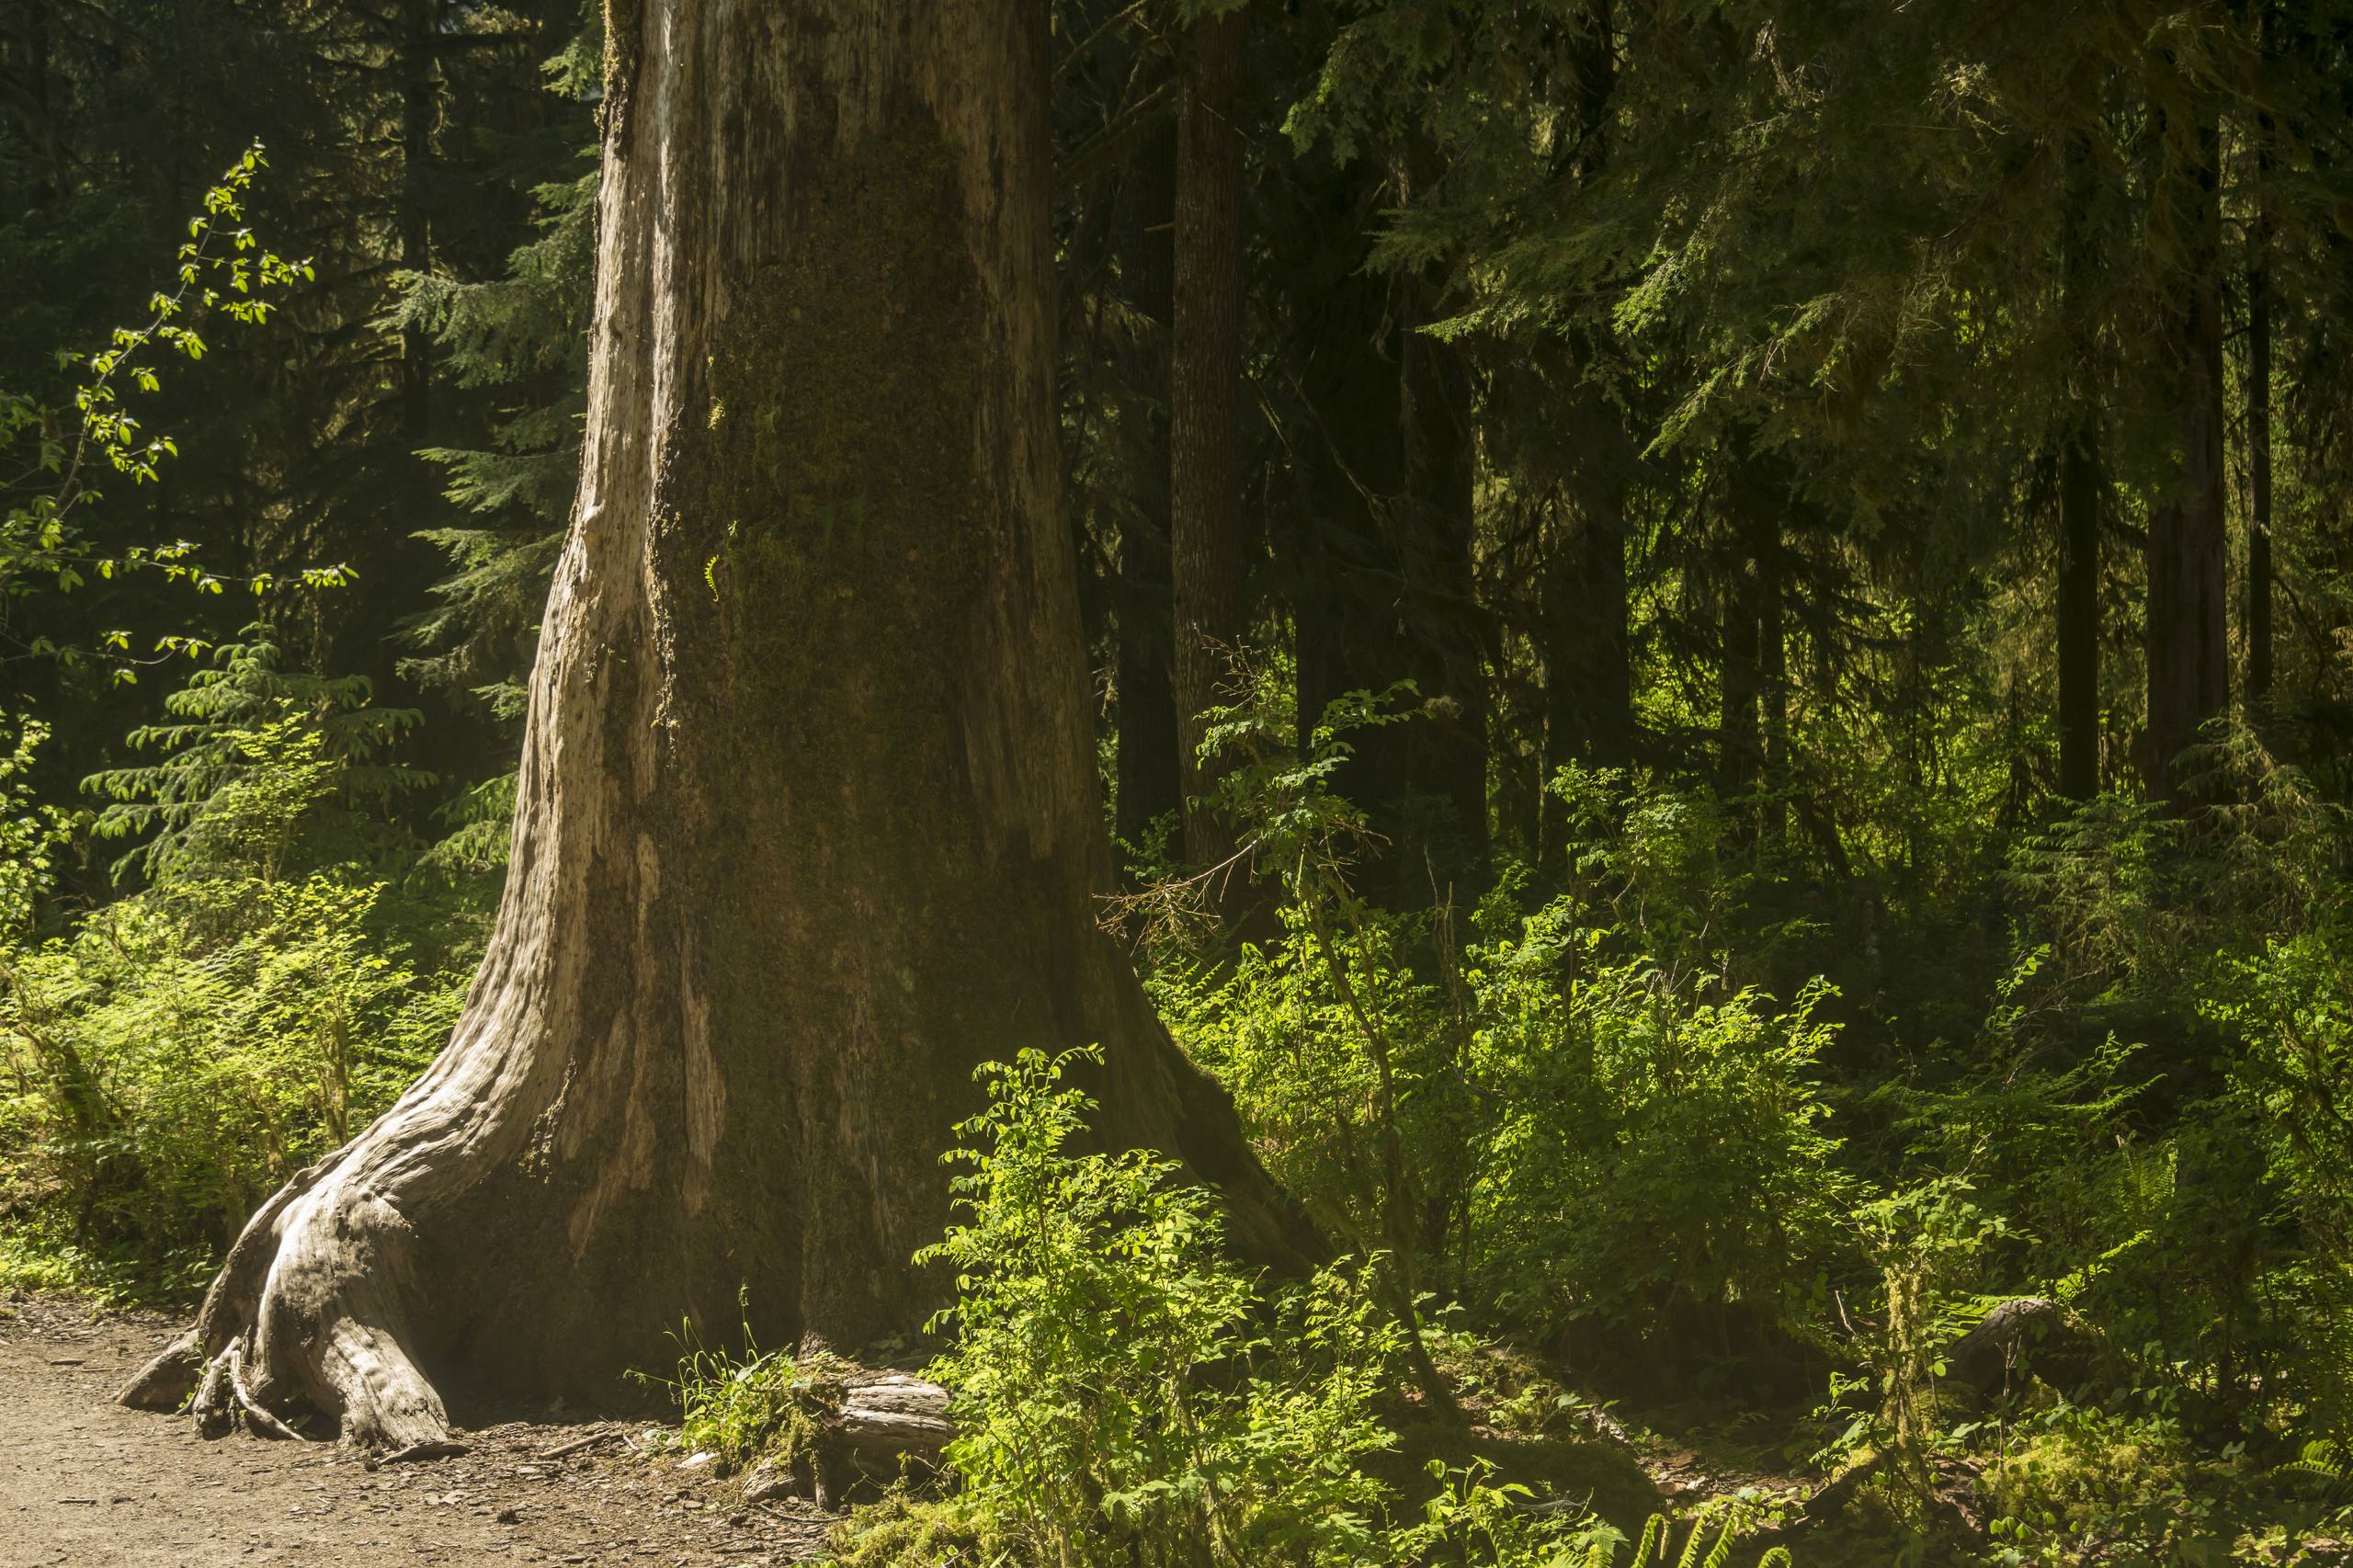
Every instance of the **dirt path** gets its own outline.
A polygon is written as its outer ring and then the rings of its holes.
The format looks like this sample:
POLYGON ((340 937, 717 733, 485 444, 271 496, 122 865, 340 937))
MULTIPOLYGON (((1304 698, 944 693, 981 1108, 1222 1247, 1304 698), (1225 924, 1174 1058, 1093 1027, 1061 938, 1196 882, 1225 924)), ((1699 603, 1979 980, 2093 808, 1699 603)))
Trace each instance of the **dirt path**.
POLYGON ((547 1451, 614 1427, 522 1421, 460 1435, 471 1449, 460 1458, 371 1470, 335 1446, 262 1441, 241 1433, 207 1443, 185 1419, 124 1410, 110 1398, 133 1369, 169 1339, 174 1324, 146 1314, 94 1316, 87 1304, 41 1297, 0 1304, 0 1568, 87 1564, 95 1568, 207 1568, 215 1564, 351 1565, 496 1563, 789 1564, 818 1555, 829 1520, 803 1503, 746 1509, 730 1484, 680 1471, 671 1460, 644 1458, 617 1437, 553 1461, 547 1451))

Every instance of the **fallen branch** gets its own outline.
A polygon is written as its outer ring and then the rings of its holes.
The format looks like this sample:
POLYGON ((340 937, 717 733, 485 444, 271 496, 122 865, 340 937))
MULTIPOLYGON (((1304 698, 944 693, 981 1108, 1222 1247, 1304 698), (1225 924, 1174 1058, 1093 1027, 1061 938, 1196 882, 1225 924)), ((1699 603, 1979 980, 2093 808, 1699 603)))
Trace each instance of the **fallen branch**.
POLYGON ((381 1465, 418 1462, 446 1458, 460 1457, 471 1451, 468 1444, 448 1439, 434 1439, 410 1445, 369 1462, 368 1468, 372 1469, 381 1465))
POLYGON ((544 1460, 561 1459, 625 1436, 619 1428, 611 1428, 570 1441, 540 1453, 538 1458, 544 1460))

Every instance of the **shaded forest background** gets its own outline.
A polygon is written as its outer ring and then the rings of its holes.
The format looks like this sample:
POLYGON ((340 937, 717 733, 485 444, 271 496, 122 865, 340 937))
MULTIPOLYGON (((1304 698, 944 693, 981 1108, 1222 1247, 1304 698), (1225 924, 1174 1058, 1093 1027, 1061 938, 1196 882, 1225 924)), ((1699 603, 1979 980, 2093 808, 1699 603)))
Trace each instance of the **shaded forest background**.
MULTIPOLYGON (((2353 1363, 2353 989, 2345 969, 2353 384, 2339 330, 2353 287, 2353 10, 2329 0, 2021 5, 1958 0, 1303 0, 1288 7, 1056 3, 1053 90, 1063 442, 1121 892, 1106 905, 1181 1041, 1232 1090, 1270 1169, 1367 1271, 1417 1413, 1461 1401, 1497 1428, 1582 1432, 1612 1397, 1659 1428, 1791 1474, 1870 1471, 1886 1539, 1988 1562, 2320 1562, 2344 1528, 2353 1363), (2067 1349, 1947 1400, 1939 1350, 2004 1299, 2057 1302, 2067 1349)), ((0 718, 8 725, 0 971, 0 1280, 163 1297, 200 1284, 256 1202, 388 1104, 447 1039, 503 877, 524 683, 579 469, 602 34, 593 7, 449 1, 7 0, 0 9, 0 718), (232 218, 306 272, 251 279, 273 311, 136 344, 157 380, 95 437, 75 397, 165 288, 207 190, 257 141, 232 218)))

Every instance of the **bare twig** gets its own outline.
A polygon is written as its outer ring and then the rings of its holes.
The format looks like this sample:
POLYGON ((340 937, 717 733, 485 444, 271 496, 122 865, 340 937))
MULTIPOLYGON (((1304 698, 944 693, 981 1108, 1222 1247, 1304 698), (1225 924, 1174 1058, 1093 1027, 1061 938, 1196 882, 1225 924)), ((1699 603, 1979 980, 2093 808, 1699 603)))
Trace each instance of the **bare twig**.
POLYGON ((617 1427, 598 1432, 562 1444, 539 1455, 540 1460, 554 1460, 563 1458, 622 1437, 622 1432, 617 1427))
POLYGON ((470 1451, 468 1444, 448 1439, 434 1439, 412 1445, 384 1456, 374 1463, 381 1465, 415 1462, 462 1456, 470 1451))

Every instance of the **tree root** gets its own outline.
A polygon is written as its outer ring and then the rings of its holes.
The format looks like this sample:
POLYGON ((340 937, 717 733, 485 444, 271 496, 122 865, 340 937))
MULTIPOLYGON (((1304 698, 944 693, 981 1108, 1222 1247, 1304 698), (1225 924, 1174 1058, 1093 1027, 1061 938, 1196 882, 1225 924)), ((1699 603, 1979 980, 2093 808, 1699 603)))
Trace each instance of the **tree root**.
POLYGON ((408 1224, 363 1176, 362 1140, 295 1177, 250 1221, 209 1292, 196 1325, 147 1364, 117 1396, 121 1403, 143 1409, 188 1409, 202 1435, 216 1436, 234 1426, 240 1413, 259 1434, 304 1440, 268 1407, 299 1398, 338 1422, 343 1441, 366 1449, 404 1449, 448 1439, 448 1423, 441 1400, 402 1347, 407 1333, 400 1295, 407 1278, 408 1224))
MULTIPOLYGON (((205 1362, 188 1407, 202 1436, 218 1437, 232 1429, 240 1412, 256 1433, 294 1442, 309 1440, 263 1405, 245 1386, 243 1375, 244 1341, 240 1337, 205 1362)), ((180 1378, 195 1338, 192 1330, 162 1354, 119 1395, 121 1403, 153 1408, 165 1403, 172 1383, 180 1378)))
POLYGON ((301 1435, 268 1411, 256 1400, 244 1386, 241 1373, 242 1345, 234 1342, 222 1355, 226 1363, 226 1381, 237 1403, 255 1429, 266 1435, 288 1440, 305 1441, 301 1435))

